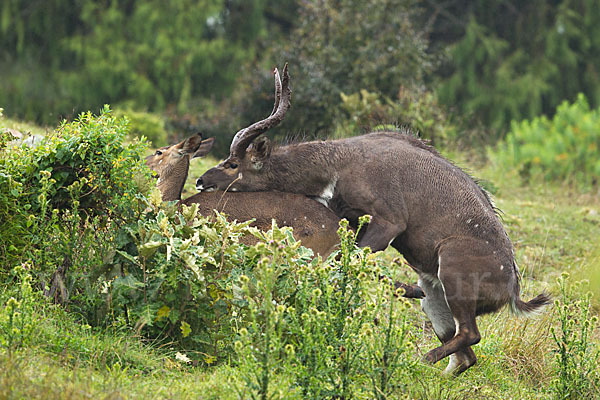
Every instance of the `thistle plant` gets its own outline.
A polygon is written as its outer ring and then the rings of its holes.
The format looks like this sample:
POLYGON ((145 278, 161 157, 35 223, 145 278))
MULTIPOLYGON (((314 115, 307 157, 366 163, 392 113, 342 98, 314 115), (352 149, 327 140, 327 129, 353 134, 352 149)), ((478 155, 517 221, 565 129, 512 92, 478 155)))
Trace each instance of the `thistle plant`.
POLYGON ((600 394, 600 376, 597 365, 600 358, 600 350, 592 338, 598 322, 598 316, 592 315, 591 298, 591 293, 580 294, 584 288, 581 281, 574 284, 569 282, 569 274, 563 273, 557 281, 560 292, 560 298, 555 301, 555 308, 558 315, 559 326, 550 328, 555 346, 555 364, 556 377, 553 382, 553 391, 556 399, 569 399, 594 398, 600 394))

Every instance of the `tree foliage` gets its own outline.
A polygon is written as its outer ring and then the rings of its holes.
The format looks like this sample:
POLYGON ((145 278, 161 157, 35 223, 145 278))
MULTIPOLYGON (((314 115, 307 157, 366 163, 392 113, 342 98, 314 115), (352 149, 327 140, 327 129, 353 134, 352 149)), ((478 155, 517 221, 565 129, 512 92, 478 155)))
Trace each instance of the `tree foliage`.
POLYGON ((512 121, 533 117, 543 113, 550 116, 563 98, 573 101, 581 91, 595 106, 600 100, 600 71, 598 67, 600 50, 600 9, 596 0, 539 0, 531 2, 513 2, 504 0, 484 1, 457 1, 443 2, 427 1, 432 30, 430 38, 437 47, 449 46, 448 62, 440 69, 443 78, 438 88, 441 100, 447 105, 455 108, 457 114, 474 116, 501 135, 512 121))
POLYGON ((293 67, 294 97, 294 108, 300 111, 289 114, 288 121, 308 132, 331 130, 342 102, 341 93, 357 93, 363 89, 396 99, 401 87, 409 87, 422 84, 425 74, 431 69, 431 61, 427 54, 427 42, 417 27, 418 11, 413 0, 371 0, 367 2, 358 2, 350 0, 320 0, 300 3, 298 23, 282 53, 281 60, 288 60, 293 67))
MULTIPOLYGON (((188 1, 88 1, 78 2, 56 0, 31 4, 27 1, 12 0, 5 3, 1 11, 2 45, 0 60, 4 76, 0 84, 0 103, 6 104, 7 113, 47 122, 56 120, 57 115, 70 116, 81 110, 96 109, 103 103, 124 103, 135 108, 162 111, 172 108, 180 112, 186 112, 196 98, 228 95, 236 80, 239 65, 253 50, 246 45, 262 31, 255 27, 255 20, 249 18, 247 26, 254 29, 236 34, 233 28, 226 32, 226 27, 232 25, 227 19, 236 13, 229 13, 222 0, 188 1)), ((243 2, 227 1, 229 9, 243 2)), ((258 7, 261 2, 253 2, 244 9, 258 7)))

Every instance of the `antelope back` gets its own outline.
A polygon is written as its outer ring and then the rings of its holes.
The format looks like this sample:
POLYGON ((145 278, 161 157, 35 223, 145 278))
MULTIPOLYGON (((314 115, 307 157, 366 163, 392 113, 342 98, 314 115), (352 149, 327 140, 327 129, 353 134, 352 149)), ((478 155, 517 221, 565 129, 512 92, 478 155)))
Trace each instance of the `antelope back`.
MULTIPOLYGON (((206 193, 202 192, 183 200, 182 203, 188 205, 195 203, 199 204, 199 212, 204 215, 212 215, 216 210, 227 214, 229 220, 245 221, 255 219, 252 225, 262 230, 270 230, 273 218, 279 226, 288 226, 293 228, 293 233, 296 240, 300 240, 303 246, 310 248, 316 253, 324 257, 328 256, 339 245, 339 238, 337 232, 339 225, 339 219, 331 210, 319 203, 303 195, 278 192, 226 192, 217 191, 206 193)), ((250 244, 256 243, 256 239, 252 237, 243 238, 243 243, 250 244)))

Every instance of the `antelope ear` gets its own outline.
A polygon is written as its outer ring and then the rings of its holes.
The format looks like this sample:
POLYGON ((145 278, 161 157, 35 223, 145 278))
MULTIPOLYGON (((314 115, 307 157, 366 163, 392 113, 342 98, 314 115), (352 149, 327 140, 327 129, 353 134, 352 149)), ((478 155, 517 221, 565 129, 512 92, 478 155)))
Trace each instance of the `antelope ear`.
POLYGON ((215 141, 215 140, 216 139, 213 137, 201 141, 200 145, 196 151, 193 155, 192 158, 200 157, 204 157, 205 155, 209 153, 213 146, 215 141))
POLYGON ((252 160, 263 160, 267 159, 270 155, 272 149, 272 145, 269 139, 264 136, 262 136, 253 141, 248 151, 250 153, 252 160))
POLYGON ((193 154, 197 151, 200 146, 202 142, 202 136, 199 132, 198 134, 192 136, 186 139, 180 143, 181 147, 179 147, 178 152, 180 155, 184 155, 193 154))

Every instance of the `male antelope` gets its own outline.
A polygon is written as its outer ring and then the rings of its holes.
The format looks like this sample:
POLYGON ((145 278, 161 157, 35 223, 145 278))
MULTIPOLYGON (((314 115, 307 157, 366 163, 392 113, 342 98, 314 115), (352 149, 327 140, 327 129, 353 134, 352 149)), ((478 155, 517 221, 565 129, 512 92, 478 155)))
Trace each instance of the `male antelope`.
POLYGON ((358 243, 375 251, 384 250, 389 244, 401 252, 419 276, 419 285, 426 295, 421 304, 442 344, 426 354, 425 360, 434 363, 450 355, 447 372, 461 373, 476 363, 476 358, 471 346, 481 341, 475 316, 496 311, 508 303, 514 312, 524 314, 534 313, 551 301, 545 293, 528 302, 520 300, 520 278, 511 243, 486 192, 467 174, 443 157, 434 149, 407 132, 377 132, 361 136, 331 141, 314 141, 273 148, 266 138, 257 136, 281 122, 290 105, 289 75, 285 66, 282 83, 275 69, 276 100, 274 109, 269 117, 239 131, 232 141, 229 157, 197 180, 198 190, 230 189, 241 191, 281 191, 298 193, 313 197, 325 204, 337 214, 355 224, 359 216, 369 214, 373 218, 358 243))

